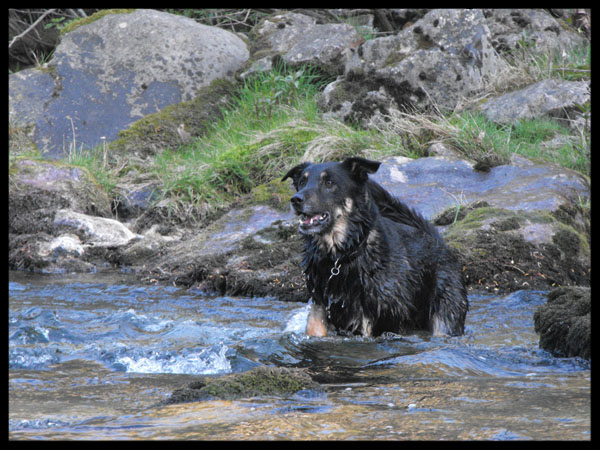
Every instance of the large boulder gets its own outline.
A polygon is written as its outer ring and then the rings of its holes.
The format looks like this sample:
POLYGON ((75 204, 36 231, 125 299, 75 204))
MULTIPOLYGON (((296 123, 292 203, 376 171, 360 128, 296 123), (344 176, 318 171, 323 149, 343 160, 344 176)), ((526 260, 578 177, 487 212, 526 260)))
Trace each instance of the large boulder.
POLYGON ((353 54, 346 65, 344 77, 332 88, 325 92, 321 102, 322 108, 333 112, 345 119, 368 126, 377 114, 388 114, 390 108, 414 107, 420 109, 434 105, 449 109, 455 108, 461 98, 470 96, 483 90, 491 80, 505 65, 491 46, 489 28, 481 10, 443 10, 431 11, 407 28, 394 35, 370 40, 362 44, 353 54))
POLYGON ((9 76, 9 112, 16 125, 32 127, 32 138, 39 149, 54 158, 114 140, 119 132, 144 116, 158 111, 168 105, 194 99, 199 89, 220 78, 233 78, 237 69, 247 60, 249 54, 244 41, 232 33, 222 29, 199 24, 191 19, 153 10, 138 10, 128 14, 107 14, 66 34, 56 49, 52 61, 40 68, 25 70, 9 76))
POLYGON ((384 160, 378 171, 372 178, 429 219, 448 208, 478 201, 486 201, 492 207, 524 212, 543 211, 554 211, 562 204, 583 201, 589 197, 589 184, 584 176, 571 170, 548 164, 537 164, 521 157, 513 157, 511 164, 496 166, 485 172, 473 170, 473 163, 463 159, 447 157, 432 157, 413 159, 401 157, 389 157, 384 160))
POLYGON ((446 241, 462 255, 463 267, 468 283, 482 288, 505 291, 526 288, 546 289, 553 286, 571 284, 588 285, 590 274, 589 216, 578 206, 590 197, 589 184, 586 178, 576 172, 548 164, 535 164, 522 157, 515 157, 511 164, 493 167, 488 172, 474 171, 472 163, 465 160, 447 157, 434 157, 414 159, 392 157, 386 159, 373 178, 406 203, 444 229, 446 241))

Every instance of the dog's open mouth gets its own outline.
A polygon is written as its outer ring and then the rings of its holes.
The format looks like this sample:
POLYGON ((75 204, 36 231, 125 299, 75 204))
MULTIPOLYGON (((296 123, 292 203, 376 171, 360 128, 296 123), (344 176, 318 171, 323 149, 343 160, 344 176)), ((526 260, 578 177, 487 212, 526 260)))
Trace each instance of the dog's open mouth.
POLYGON ((325 228, 325 227, 329 222, 330 216, 328 212, 325 212, 313 215, 300 214, 299 219, 300 230, 302 233, 309 234, 318 233, 325 228))

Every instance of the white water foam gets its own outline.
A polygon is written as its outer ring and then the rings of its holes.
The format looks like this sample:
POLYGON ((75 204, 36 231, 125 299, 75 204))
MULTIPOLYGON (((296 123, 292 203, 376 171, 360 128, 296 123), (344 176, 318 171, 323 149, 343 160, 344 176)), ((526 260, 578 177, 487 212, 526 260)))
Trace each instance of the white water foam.
POLYGON ((197 351, 183 352, 175 356, 165 355, 157 352, 153 352, 148 356, 133 357, 129 356, 122 356, 115 361, 125 366, 126 372, 145 373, 162 373, 207 375, 208 374, 231 373, 231 365, 225 354, 229 348, 225 345, 217 345, 197 351))
POLYGON ((310 307, 309 303, 307 305, 295 311, 292 316, 287 322, 283 333, 294 333, 301 334, 305 333, 306 326, 310 307))

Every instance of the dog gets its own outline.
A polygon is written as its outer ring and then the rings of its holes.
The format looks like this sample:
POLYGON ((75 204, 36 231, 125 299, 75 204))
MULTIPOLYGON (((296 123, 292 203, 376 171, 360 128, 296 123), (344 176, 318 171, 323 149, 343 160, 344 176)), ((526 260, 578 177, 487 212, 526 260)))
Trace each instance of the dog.
POLYGON ((317 164, 306 162, 291 168, 281 180, 292 179, 296 194, 290 198, 291 206, 299 219, 299 229, 304 241, 303 268, 311 304, 307 322, 306 333, 311 336, 324 336, 336 333, 349 335, 378 336, 385 332, 407 334, 419 330, 426 330, 437 336, 444 335, 455 336, 463 334, 468 302, 463 276, 456 256, 451 252, 434 226, 368 177, 377 171, 381 163, 358 157, 350 157, 341 162, 329 162, 317 164))

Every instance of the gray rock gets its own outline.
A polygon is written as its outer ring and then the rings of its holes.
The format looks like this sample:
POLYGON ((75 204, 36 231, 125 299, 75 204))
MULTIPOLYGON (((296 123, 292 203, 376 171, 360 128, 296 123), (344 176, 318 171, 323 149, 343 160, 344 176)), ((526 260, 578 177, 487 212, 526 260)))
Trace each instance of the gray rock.
POLYGON ((569 118, 580 111, 576 105, 584 105, 590 101, 591 94, 589 82, 585 81, 574 81, 546 79, 520 90, 508 93, 492 99, 483 104, 480 108, 489 120, 500 123, 513 123, 521 119, 528 119, 544 117, 569 118))
POLYGON ((281 56, 285 62, 292 64, 312 64, 331 74, 340 74, 350 53, 350 49, 358 46, 362 40, 352 25, 344 24, 317 24, 314 18, 301 14, 288 12, 271 16, 260 22, 252 32, 257 38, 253 48, 252 58, 257 60, 243 75, 271 68, 273 55, 281 56))
POLYGON ((9 266, 14 269, 42 270, 52 272, 93 270, 94 266, 79 259, 84 255, 84 247, 80 240, 70 231, 66 233, 55 224, 56 210, 67 209, 85 216, 111 216, 110 201, 106 194, 97 184, 87 170, 53 162, 19 159, 11 163, 11 169, 9 173, 9 266))
POLYGON ((554 211, 562 204, 589 198, 589 186, 584 176, 576 172, 553 165, 533 163, 524 158, 515 158, 512 164, 493 167, 489 172, 474 171, 471 163, 464 160, 444 157, 433 157, 414 159, 399 157, 385 158, 376 174, 372 178, 409 205, 429 219, 447 208, 460 203, 466 204, 477 201, 486 201, 490 206, 516 211, 554 211))
POLYGON ((61 209, 56 212, 54 223, 57 227, 69 227, 82 232, 85 237, 85 245, 89 247, 118 247, 126 245, 133 240, 139 239, 142 237, 131 232, 125 225, 113 219, 91 216, 79 213, 66 209, 61 209))
POLYGON ((222 29, 201 25, 191 19, 153 10, 138 10, 128 14, 109 14, 94 22, 84 25, 65 35, 55 51, 53 59, 43 69, 29 69, 9 76, 9 111, 16 123, 23 126, 33 125, 32 137, 39 149, 56 158, 74 151, 100 145, 104 136, 108 143, 116 139, 117 133, 144 116, 158 111, 168 105, 193 99, 198 89, 218 78, 233 78, 236 71, 248 58, 248 51, 245 43, 234 34, 222 29))
POLYGON ((86 169, 65 164, 25 159, 18 159, 11 164, 9 191, 9 217, 11 217, 11 228, 28 233, 43 230, 35 227, 42 223, 41 216, 35 219, 27 215, 37 210, 44 218, 53 217, 54 213, 51 209, 50 215, 46 214, 48 208, 68 208, 77 212, 107 217, 111 215, 109 198, 86 169))
POLYGON ((58 256, 62 254, 72 255, 77 257, 82 256, 85 250, 78 236, 71 234, 64 234, 54 239, 49 243, 42 243, 39 252, 40 256, 47 256, 49 255, 58 256))
POLYGON ((554 52, 562 53, 574 47, 583 45, 586 40, 584 36, 562 25, 545 10, 539 9, 485 9, 484 11, 491 34, 491 44, 497 51, 502 53, 519 49, 524 43, 527 50, 533 53, 550 55, 554 52))
POLYGON ((388 114, 390 108, 415 107, 419 109, 435 105, 444 108, 453 109, 461 98, 472 95, 484 89, 493 77, 504 65, 492 47, 490 41, 490 34, 485 18, 480 10, 433 10, 412 25, 395 35, 367 41, 354 52, 346 65, 344 78, 329 96, 329 100, 322 100, 321 106, 330 111, 338 111, 348 100, 353 103, 351 112, 343 118, 369 127, 369 119, 378 112, 383 115, 388 114))

